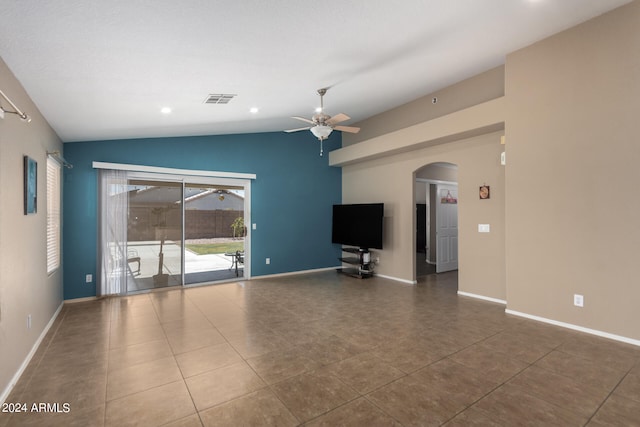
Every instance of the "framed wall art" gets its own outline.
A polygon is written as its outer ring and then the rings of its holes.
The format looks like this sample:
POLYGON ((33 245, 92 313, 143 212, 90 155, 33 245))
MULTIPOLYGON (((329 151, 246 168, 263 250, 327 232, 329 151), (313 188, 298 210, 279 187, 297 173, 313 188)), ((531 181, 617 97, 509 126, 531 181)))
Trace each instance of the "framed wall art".
POLYGON ((479 187, 479 197, 481 200, 490 199, 490 186, 486 185, 484 185, 479 187))
POLYGON ((28 156, 24 156, 24 215, 33 214, 37 213, 37 162, 28 156))

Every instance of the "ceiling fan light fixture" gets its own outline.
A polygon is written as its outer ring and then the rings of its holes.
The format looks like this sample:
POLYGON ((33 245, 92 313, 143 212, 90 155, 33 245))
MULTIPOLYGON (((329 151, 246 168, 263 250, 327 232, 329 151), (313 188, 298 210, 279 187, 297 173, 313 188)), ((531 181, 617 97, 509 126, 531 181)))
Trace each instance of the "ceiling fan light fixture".
POLYGON ((306 130, 310 130, 313 135, 320 141, 320 156, 323 156, 323 141, 327 139, 335 128, 337 130, 343 132, 356 133, 361 129, 357 127, 347 126, 335 126, 339 123, 350 120, 350 117, 343 113, 338 114, 333 117, 324 113, 323 102, 323 97, 328 89, 324 88, 317 91, 320 97, 320 108, 316 109, 316 114, 309 119, 297 116, 291 117, 294 119, 305 122, 308 126, 300 128, 288 130, 284 131, 288 133, 306 130))
POLYGON ((331 133, 333 129, 329 126, 325 125, 316 125, 318 126, 311 127, 310 131, 312 132, 314 136, 320 140, 323 140, 328 138, 328 137, 331 133))

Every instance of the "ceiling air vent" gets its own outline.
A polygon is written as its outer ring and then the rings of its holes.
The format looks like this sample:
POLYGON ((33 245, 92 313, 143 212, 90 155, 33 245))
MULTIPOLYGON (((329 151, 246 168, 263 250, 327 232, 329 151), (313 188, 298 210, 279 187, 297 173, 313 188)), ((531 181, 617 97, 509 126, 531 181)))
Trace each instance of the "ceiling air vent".
POLYGON ((209 94, 203 103, 208 104, 227 104, 236 96, 238 95, 235 94, 209 94))

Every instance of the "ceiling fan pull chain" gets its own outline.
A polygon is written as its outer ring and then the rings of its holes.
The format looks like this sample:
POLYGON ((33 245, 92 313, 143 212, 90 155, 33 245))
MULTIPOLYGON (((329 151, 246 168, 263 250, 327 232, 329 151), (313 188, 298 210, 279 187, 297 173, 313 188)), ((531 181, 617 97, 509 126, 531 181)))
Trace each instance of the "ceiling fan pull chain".
POLYGON ((320 155, 322 158, 323 154, 323 139, 320 139, 320 155))

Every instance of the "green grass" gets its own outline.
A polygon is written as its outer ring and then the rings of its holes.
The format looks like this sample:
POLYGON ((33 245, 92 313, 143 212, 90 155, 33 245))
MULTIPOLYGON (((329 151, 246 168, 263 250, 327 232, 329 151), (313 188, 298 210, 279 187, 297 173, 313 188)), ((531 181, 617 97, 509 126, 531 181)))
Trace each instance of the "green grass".
POLYGON ((218 254, 223 253, 240 251, 244 250, 244 244, 243 240, 238 242, 215 243, 213 244, 185 244, 186 248, 191 251, 200 255, 211 254, 218 254))

